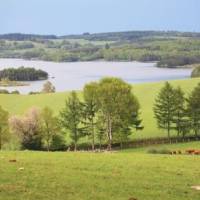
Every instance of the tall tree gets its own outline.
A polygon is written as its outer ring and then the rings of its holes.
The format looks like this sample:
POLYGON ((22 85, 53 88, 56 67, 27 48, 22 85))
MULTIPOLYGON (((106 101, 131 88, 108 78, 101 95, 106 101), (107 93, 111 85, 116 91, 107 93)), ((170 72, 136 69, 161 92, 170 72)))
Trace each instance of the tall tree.
POLYGON ((167 131, 168 138, 170 138, 170 132, 173 128, 173 117, 175 110, 174 101, 175 103, 175 93, 173 88, 167 81, 162 89, 161 87, 161 89, 155 101, 154 108, 153 107, 154 111, 155 117, 157 120, 158 127, 162 129, 166 129, 167 131))
POLYGON ((85 85, 83 92, 84 102, 84 108, 83 112, 84 118, 84 122, 87 133, 91 138, 92 140, 92 150, 96 149, 95 148, 95 130, 96 122, 95 120, 97 119, 96 116, 98 110, 97 95, 98 85, 96 82, 92 82, 90 83, 85 85))
POLYGON ((2 148, 3 142, 7 140, 9 136, 9 128, 8 121, 9 115, 7 111, 5 111, 0 105, 0 151, 2 148))
POLYGON ((193 90, 190 95, 188 99, 187 100, 187 111, 189 119, 190 119, 191 127, 193 130, 196 137, 197 137, 200 131, 200 82, 193 90))
POLYGON ((79 139, 83 136, 83 130, 81 125, 82 119, 82 104, 79 99, 75 91, 72 91, 68 98, 66 102, 65 107, 60 113, 60 122, 63 128, 69 130, 70 132, 70 136, 73 141, 74 145, 74 149, 76 152, 77 148, 77 143, 79 139))
POLYGON ((52 141, 55 135, 57 135, 59 130, 58 119, 53 115, 53 111, 48 107, 45 107, 42 111, 41 116, 42 122, 43 138, 46 143, 47 147, 48 152, 49 151, 51 146, 52 141))
POLYGON ((173 117, 173 121, 175 124, 175 129, 177 132, 177 136, 179 137, 182 132, 183 137, 184 135, 184 131, 186 127, 184 126, 188 126, 188 120, 186 116, 186 110, 185 105, 186 101, 183 90, 179 87, 175 89, 174 90, 174 101, 173 105, 175 109, 174 112, 173 117))
POLYGON ((108 149, 112 150, 111 149, 113 138, 113 133, 117 133, 118 128, 122 124, 126 124, 126 128, 132 125, 133 124, 131 118, 132 120, 133 113, 137 115, 139 108, 139 104, 137 99, 133 94, 131 85, 130 85, 126 83, 122 80, 117 78, 103 78, 99 83, 98 95, 98 99, 100 111, 101 112, 104 119, 106 129, 107 133, 108 143, 108 149))

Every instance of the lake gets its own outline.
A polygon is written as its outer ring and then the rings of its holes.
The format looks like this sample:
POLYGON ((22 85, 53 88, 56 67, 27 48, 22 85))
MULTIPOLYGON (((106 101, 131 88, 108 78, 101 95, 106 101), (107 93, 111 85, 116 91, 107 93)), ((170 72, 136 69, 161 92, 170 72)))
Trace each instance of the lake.
MULTIPOLYGON (((64 63, 60 63, 41 61, 30 61, 19 59, 0 59, 0 69, 11 67, 15 67, 16 68, 21 66, 28 67, 33 67, 37 69, 42 69, 49 73, 49 79, 53 84, 56 88, 56 91, 78 90, 82 89, 85 83, 92 81, 98 80, 103 77, 110 76, 119 77, 126 81, 130 83, 135 83, 152 82, 166 80, 182 79, 190 77, 192 69, 175 69, 161 68, 157 68, 155 63, 128 62, 108 62, 104 61, 82 62, 64 63)), ((21 92, 19 93, 26 94, 32 91, 41 91, 43 85, 45 81, 36 81, 34 82, 28 82, 31 84, 29 86, 11 87, 0 87, 2 89, 6 89, 10 91, 17 90, 21 92)))

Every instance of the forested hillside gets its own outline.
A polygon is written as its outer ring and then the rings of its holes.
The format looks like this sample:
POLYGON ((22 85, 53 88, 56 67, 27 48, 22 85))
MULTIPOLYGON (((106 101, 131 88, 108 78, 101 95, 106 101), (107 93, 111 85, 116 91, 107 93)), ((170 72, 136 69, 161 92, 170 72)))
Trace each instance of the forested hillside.
POLYGON ((43 35, 15 34, 10 34, 0 35, 0 58, 12 58, 35 59, 50 61, 63 62, 92 61, 102 59, 109 61, 137 61, 148 62, 157 61, 159 67, 174 67, 191 65, 200 63, 200 33, 184 32, 177 32, 173 31, 169 32, 155 31, 130 31, 128 32, 123 32, 103 33, 95 34, 85 33, 81 35, 56 36, 52 35, 43 35))

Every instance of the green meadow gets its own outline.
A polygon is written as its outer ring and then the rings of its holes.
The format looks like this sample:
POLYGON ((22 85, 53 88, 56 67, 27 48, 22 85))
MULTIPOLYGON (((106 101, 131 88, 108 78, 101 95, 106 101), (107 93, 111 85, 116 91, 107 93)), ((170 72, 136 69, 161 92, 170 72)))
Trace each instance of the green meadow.
MULTIPOLYGON (((10 151, 0 152, 0 200, 33 200, 37 199, 42 200, 78 200, 89 200, 93 199, 98 200, 106 199, 113 200, 131 200, 135 199, 140 200, 200 200, 200 192, 193 189, 190 187, 200 185, 200 175, 199 171, 200 161, 200 156, 182 155, 156 155, 147 153, 148 148, 135 149, 118 152, 93 153, 85 152, 50 152, 10 151), (13 159, 17 162, 8 162, 13 159)), ((193 142, 193 143, 170 145, 165 145, 164 148, 179 150, 183 151, 191 147, 200 149, 200 142, 193 142)), ((153 148, 163 148, 162 146, 154 146, 153 148)))
MULTIPOLYGON (((150 83, 138 84, 133 85, 133 91, 138 98, 141 106, 141 117, 143 120, 144 130, 142 131, 134 132, 132 136, 134 138, 140 138, 159 137, 166 136, 165 132, 157 128, 156 121, 154 118, 153 110, 152 110, 155 98, 157 95, 161 87, 163 86, 164 82, 158 82, 154 83, 150 83)), ((8 110, 10 114, 21 114, 29 108, 35 106, 42 107, 49 106, 54 110, 57 115, 60 110, 64 107, 65 101, 68 95, 68 92, 64 92, 62 93, 47 94, 29 95, 10 95, 0 94, 0 104, 4 109, 8 110)), ((174 86, 181 86, 188 95, 192 89, 200 82, 200 78, 194 78, 196 79, 191 79, 171 81, 169 82, 174 86)), ((81 92, 80 93, 81 96, 81 92)))

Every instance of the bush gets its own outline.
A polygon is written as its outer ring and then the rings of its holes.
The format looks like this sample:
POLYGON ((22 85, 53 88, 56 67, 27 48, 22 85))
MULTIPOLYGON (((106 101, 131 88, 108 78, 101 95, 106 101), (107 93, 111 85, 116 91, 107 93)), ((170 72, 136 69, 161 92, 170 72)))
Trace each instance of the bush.
POLYGON ((10 93, 11 94, 19 94, 21 93, 17 90, 15 90, 10 93))
POLYGON ((52 139, 51 147, 49 148, 53 151, 64 150, 66 149, 66 144, 65 139, 63 135, 54 135, 52 139))
POLYGON ((167 149, 150 149, 149 148, 148 153, 153 154, 171 154, 171 151, 167 149))
POLYGON ((9 91, 4 89, 0 89, 0 94, 9 94, 9 91))
POLYGON ((29 91, 29 95, 41 94, 39 93, 41 92, 35 92, 31 91, 30 93, 29 91))
POLYGON ((196 67, 195 67, 192 72, 191 77, 193 78, 200 77, 200 65, 196 67))

